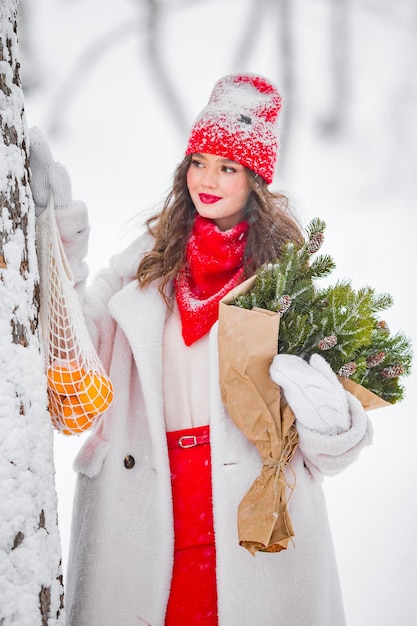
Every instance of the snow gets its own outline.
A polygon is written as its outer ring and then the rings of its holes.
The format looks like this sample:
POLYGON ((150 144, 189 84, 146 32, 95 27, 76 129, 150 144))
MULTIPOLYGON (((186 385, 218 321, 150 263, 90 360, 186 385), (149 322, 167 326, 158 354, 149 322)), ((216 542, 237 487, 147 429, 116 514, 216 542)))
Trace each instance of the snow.
MULTIPOLYGON (((146 47, 144 3, 124 2, 39 0, 28 24, 27 40, 34 44, 33 65, 27 69, 27 81, 39 86, 26 94, 27 122, 46 131, 53 153, 71 172, 74 196, 88 202, 92 231, 88 260, 92 273, 107 263, 108 258, 134 238, 143 220, 167 194, 173 172, 185 149, 187 133, 175 119, 177 102, 181 103, 186 124, 190 125, 206 103, 216 79, 229 72, 244 70, 262 73, 281 84, 284 68, 279 56, 279 34, 271 18, 262 20, 261 35, 249 49, 243 66, 235 62, 241 32, 250 16, 249 0, 213 0, 190 3, 163 2, 167 14, 161 25, 162 59, 175 98, 161 97, 146 47), (58 126, 58 104, 62 105, 63 122, 59 134, 51 131, 58 126), (125 34, 113 42, 108 34, 119 28, 125 34)), ((415 3, 404 0, 398 3, 359 1, 350 2, 351 44, 350 73, 345 100, 348 113, 345 129, 337 136, 326 135, 324 122, 333 100, 330 77, 329 3, 322 0, 296 0, 292 3, 294 19, 295 89, 290 127, 285 128, 285 99, 281 125, 288 144, 283 145, 273 187, 289 192, 304 223, 317 216, 327 221, 325 251, 333 256, 338 266, 332 277, 351 278, 354 288, 366 284, 393 295, 394 305, 385 315, 390 328, 404 331, 416 345, 414 275, 417 258, 415 239, 417 216, 415 205, 417 145, 417 77, 413 69, 417 55, 415 3)), ((406 379, 407 397, 401 404, 369 413, 374 427, 374 442, 349 469, 325 483, 349 626, 411 626, 417 622, 417 566, 415 476, 417 373, 406 379)), ((59 515, 64 561, 66 565, 74 479, 71 463, 85 436, 70 438, 56 434, 55 445, 59 515)), ((275 3, 263 3, 264 10, 275 3)))
MULTIPOLYGON (((50 608, 54 615, 54 624, 63 623, 59 617, 60 597, 62 587, 59 580, 61 553, 59 530, 56 524, 57 500, 53 475, 53 439, 46 404, 46 383, 38 335, 23 332, 35 316, 33 297, 34 280, 37 274, 34 240, 34 215, 25 220, 28 210, 28 199, 21 194, 19 212, 28 230, 15 229, 16 214, 9 217, 7 209, 3 206, 0 219, 2 234, 2 271, 0 283, 0 562, 0 580, 1 590, 0 623, 36 626, 42 621, 39 603, 40 594, 44 590, 50 599, 50 608), (21 273, 22 261, 28 264, 30 276, 25 281, 21 273), (21 342, 12 341, 11 330, 22 333, 21 342), (24 258, 25 235, 28 241, 28 255, 24 258)), ((24 177, 23 164, 20 142, 24 132, 24 122, 22 118, 23 95, 19 87, 11 82, 12 69, 4 60, 0 67, 0 73, 7 75, 8 84, 0 90, 0 108, 2 119, 3 141, 0 148, 1 154, 0 181, 2 191, 8 190, 24 177), (12 136, 7 146, 7 133, 14 128, 18 131, 16 146, 12 136)), ((17 42, 12 30, 13 21, 8 19, 11 14, 12 3, 4 3, 0 9, 1 33, 8 45, 1 49, 6 58, 10 47, 12 59, 18 59, 17 42)))

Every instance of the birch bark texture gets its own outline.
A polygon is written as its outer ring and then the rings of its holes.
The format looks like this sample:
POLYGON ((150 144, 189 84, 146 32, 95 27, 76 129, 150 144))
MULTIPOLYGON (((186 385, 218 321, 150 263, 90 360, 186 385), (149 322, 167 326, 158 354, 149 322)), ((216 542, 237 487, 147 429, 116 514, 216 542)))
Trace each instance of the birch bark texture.
POLYGON ((35 241, 35 210, 29 185, 30 177, 28 136, 25 118, 23 92, 19 69, 17 25, 17 0, 1 0, 0 5, 0 591, 0 626, 52 626, 64 624, 60 537, 57 522, 57 499, 54 480, 53 435, 48 408, 45 371, 38 321, 39 297, 39 280, 35 241))

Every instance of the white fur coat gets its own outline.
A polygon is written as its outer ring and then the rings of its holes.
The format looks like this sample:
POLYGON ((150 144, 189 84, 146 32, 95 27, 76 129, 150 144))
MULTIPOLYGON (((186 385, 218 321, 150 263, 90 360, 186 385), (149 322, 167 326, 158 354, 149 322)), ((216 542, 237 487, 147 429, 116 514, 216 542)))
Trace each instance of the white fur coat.
MULTIPOLYGON (((145 235, 112 260, 111 267, 98 276, 87 297, 86 308, 91 333, 115 387, 115 399, 111 408, 99 422, 76 458, 75 468, 79 475, 76 491, 69 565, 66 588, 67 626, 163 626, 173 564, 173 527, 169 464, 167 451, 162 398, 162 340, 166 307, 155 285, 139 291, 134 276, 139 257, 149 245, 149 237, 145 235), (128 454, 134 458, 134 467, 127 469, 123 461, 128 454)), ((214 520, 217 557, 219 626, 341 626, 345 624, 335 559, 321 482, 323 474, 335 474, 356 459, 362 447, 371 441, 370 424, 360 406, 351 397, 352 425, 348 432, 330 437, 299 428, 300 444, 292 463, 296 476, 296 487, 289 505, 295 536, 295 545, 280 553, 251 555, 238 545, 236 516, 238 504, 260 471, 260 459, 257 452, 226 414, 221 401, 218 382, 216 325, 211 331, 210 414, 214 520)))

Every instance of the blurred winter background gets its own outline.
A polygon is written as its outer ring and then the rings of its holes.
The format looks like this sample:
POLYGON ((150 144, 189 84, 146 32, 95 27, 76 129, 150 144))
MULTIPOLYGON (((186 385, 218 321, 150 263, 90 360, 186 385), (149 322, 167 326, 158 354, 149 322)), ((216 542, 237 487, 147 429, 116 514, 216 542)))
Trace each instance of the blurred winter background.
MULTIPOLYGON (((392 329, 404 331, 417 344, 415 313, 417 150, 417 2, 411 0, 129 0, 20 0, 19 32, 27 121, 45 132, 56 158, 66 165, 72 177, 74 197, 85 200, 89 207, 92 231, 88 260, 92 274, 137 234, 146 215, 152 212, 168 191, 174 166, 181 160, 189 126, 207 100, 214 82, 225 73, 244 70, 266 74, 282 88, 286 102, 281 121, 282 150, 273 188, 286 191, 294 201, 303 223, 318 215, 328 223, 325 251, 333 255, 338 266, 333 278, 352 278, 355 288, 367 284, 393 295, 395 304, 385 317, 392 329)), ((417 414, 416 370, 406 381, 406 399, 401 404, 370 413, 375 432, 373 446, 364 451, 357 463, 342 474, 325 482, 349 626, 411 626, 417 623, 417 544, 416 459, 417 414)), ((85 436, 69 438, 57 434, 55 441, 57 485, 64 565, 67 558, 74 478, 71 463, 85 436)))

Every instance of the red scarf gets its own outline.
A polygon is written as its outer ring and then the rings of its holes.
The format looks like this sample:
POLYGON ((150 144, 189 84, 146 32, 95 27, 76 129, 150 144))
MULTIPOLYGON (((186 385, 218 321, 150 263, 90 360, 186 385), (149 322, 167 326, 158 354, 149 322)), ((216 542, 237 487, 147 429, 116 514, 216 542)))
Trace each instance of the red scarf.
POLYGON ((176 296, 182 323, 182 333, 185 344, 189 346, 208 332, 218 318, 218 308, 219 302, 229 291, 243 280, 244 276, 243 261, 249 226, 245 220, 227 231, 220 231, 213 221, 197 214, 192 233, 186 247, 186 267, 180 271, 175 281, 176 296))

